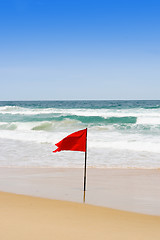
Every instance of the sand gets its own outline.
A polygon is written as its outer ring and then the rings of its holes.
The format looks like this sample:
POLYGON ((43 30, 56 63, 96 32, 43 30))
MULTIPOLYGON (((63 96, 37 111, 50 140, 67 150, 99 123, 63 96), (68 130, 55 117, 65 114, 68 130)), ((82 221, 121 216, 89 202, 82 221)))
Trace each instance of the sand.
POLYGON ((63 201, 59 201, 34 197, 12 194, 0 192, 0 239, 7 240, 49 240, 53 239, 58 240, 80 240, 84 239, 97 240, 105 239, 114 240, 118 239, 129 240, 143 240, 160 239, 160 216, 151 216, 117 210, 77 203, 63 201))
POLYGON ((116 240, 136 240, 143 240, 160 239, 160 170, 127 169, 87 169, 87 180, 86 203, 83 205, 83 169, 73 169, 15 168, 8 168, 2 167, 0 171, 0 240, 54 240, 70 240, 74 239, 99 240, 103 239, 116 240))
MULTIPOLYGON (((100 206, 129 211, 160 216, 160 169, 97 169, 87 168, 87 180, 86 203, 100 206)), ((83 202, 83 169, 57 168, 10 168, 0 167, 0 191, 9 192, 20 194, 35 196, 46 198, 61 200, 73 201, 81 203, 83 202)))

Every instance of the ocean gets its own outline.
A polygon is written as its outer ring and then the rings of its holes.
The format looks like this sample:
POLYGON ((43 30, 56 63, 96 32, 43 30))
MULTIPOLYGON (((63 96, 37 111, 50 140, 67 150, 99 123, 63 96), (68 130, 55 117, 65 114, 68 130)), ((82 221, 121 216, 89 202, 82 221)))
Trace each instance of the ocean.
POLYGON ((87 166, 94 168, 138 168, 155 169, 160 168, 160 101, 120 101, 117 100, 113 101, 14 101, 0 102, 0 167, 6 166, 7 167, 68 167, 79 168, 84 166, 84 152, 73 152, 67 151, 56 153, 51 152, 56 149, 55 143, 59 142, 63 138, 75 131, 88 128, 88 153, 87 166))

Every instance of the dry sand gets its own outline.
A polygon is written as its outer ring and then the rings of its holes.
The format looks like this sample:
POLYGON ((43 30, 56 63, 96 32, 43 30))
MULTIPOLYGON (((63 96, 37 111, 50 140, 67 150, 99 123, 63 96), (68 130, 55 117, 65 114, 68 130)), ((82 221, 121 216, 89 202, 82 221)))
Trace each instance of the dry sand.
POLYGON ((160 216, 151 216, 140 214, 127 212, 118 210, 114 210, 102 207, 93 206, 85 204, 76 203, 39 198, 13 194, 0 192, 0 239, 5 240, 60 240, 80 240, 84 239, 93 240, 100 240, 104 239, 115 240, 144 240, 152 240, 150 239, 159 240, 160 238, 160 216))

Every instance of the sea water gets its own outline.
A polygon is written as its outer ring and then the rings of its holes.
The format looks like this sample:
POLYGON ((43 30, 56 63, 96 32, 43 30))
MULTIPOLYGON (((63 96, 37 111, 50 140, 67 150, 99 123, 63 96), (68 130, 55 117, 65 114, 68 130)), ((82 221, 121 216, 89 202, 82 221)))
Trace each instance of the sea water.
POLYGON ((0 102, 0 166, 27 167, 83 167, 84 163, 84 153, 67 151, 55 153, 51 152, 56 149, 55 144, 68 135, 81 129, 88 128, 87 153, 88 156, 87 161, 87 167, 114 168, 160 168, 160 101, 16 101, 9 101, 7 102, 0 102))

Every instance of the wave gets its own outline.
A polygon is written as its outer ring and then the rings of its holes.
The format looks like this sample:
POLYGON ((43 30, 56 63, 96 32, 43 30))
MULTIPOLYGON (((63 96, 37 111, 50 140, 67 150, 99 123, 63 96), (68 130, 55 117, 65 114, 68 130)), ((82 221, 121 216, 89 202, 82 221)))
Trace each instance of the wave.
MULTIPOLYGON (((58 127, 62 127, 72 128, 72 126, 83 127, 90 127, 99 126, 105 129, 107 128, 112 129, 109 127, 113 126, 113 129, 122 131, 123 130, 130 131, 134 130, 142 132, 157 131, 159 134, 160 119, 160 115, 159 104, 153 104, 153 109, 150 102, 149 106, 144 105, 146 109, 142 108, 118 109, 113 108, 111 109, 106 109, 102 108, 98 109, 91 108, 94 101, 90 102, 90 108, 88 108, 84 105, 87 108, 62 108, 63 106, 59 103, 56 107, 58 108, 48 107, 52 105, 47 105, 47 107, 43 108, 38 105, 34 103, 36 107, 12 106, 7 105, 5 106, 0 106, 0 130, 13 130, 21 128, 22 125, 19 123, 27 123, 22 126, 27 126, 31 130, 38 131, 42 130, 47 131, 52 131, 58 127)), ((45 106, 43 102, 43 107, 45 106)), ((112 103, 112 108, 114 105, 112 103)), ((114 104, 117 105, 118 103, 114 104)))
POLYGON ((17 129, 17 125, 12 123, 7 124, 9 123, 4 123, 2 124, 1 122, 0 126, 0 130, 16 130, 17 129))
POLYGON ((7 105, 3 106, 0 106, 0 113, 9 113, 14 114, 18 113, 21 114, 33 114, 50 113, 54 113, 59 112, 57 113, 68 112, 90 112, 88 113, 100 111, 105 112, 123 112, 130 111, 135 112, 140 111, 152 110, 154 111, 159 109, 160 108, 160 104, 155 105, 151 106, 135 106, 133 109, 132 107, 128 108, 117 108, 117 109, 113 106, 114 107, 104 108, 102 106, 98 108, 94 108, 94 105, 91 104, 90 108, 88 107, 84 107, 71 105, 67 107, 60 105, 62 106, 42 107, 38 106, 34 107, 18 106, 11 106, 7 105))
POLYGON ((39 123, 41 124, 36 124, 35 122, 35 126, 31 128, 31 130, 38 131, 54 131, 58 129, 70 129, 74 127, 80 127, 80 128, 82 127, 81 124, 74 120, 66 119, 62 120, 64 121, 58 121, 44 122, 39 123))
POLYGON ((91 124, 83 123, 79 121, 72 119, 65 119, 61 121, 53 121, 31 122, 27 122, 5 123, 1 123, 0 126, 1 136, 4 134, 5 130, 9 131, 11 132, 16 131, 16 133, 20 134, 26 133, 43 132, 47 134, 59 131, 61 132, 66 131, 70 132, 88 127, 89 128, 91 132, 99 133, 101 132, 105 134, 110 132, 110 133, 115 131, 120 133, 123 134, 137 134, 149 136, 153 137, 154 136, 159 136, 160 134, 160 124, 155 125, 143 124, 122 123, 118 124, 91 124))
POLYGON ((101 117, 105 119, 112 118, 134 117, 140 120, 141 118, 145 119, 146 118, 150 118, 151 122, 153 117, 158 119, 159 122, 160 118, 160 111, 156 105, 153 109, 146 108, 146 109, 142 108, 118 109, 102 109, 104 108, 95 109, 89 108, 91 109, 85 108, 66 108, 68 109, 60 108, 27 108, 16 106, 2 106, 4 107, 0 107, 0 121, 5 121, 9 122, 16 121, 35 121, 48 120, 54 120, 54 117, 72 116, 83 117, 101 117))
POLYGON ((10 114, 14 115, 19 114, 24 115, 28 115, 43 114, 55 113, 57 112, 56 109, 52 108, 27 108, 16 106, 2 106, 4 107, 0 107, 0 113, 3 114, 10 114))
POLYGON ((19 103, 11 102, 12 106, 8 105, 3 106, 0 101, 0 132, 1 154, 1 165, 6 165, 10 163, 15 166, 19 164, 41 166, 44 164, 51 166, 69 166, 73 166, 77 160, 77 165, 81 164, 79 160, 79 153, 64 153, 53 155, 52 151, 56 148, 54 144, 73 132, 88 127, 88 143, 89 159, 88 163, 92 166, 114 167, 118 166, 125 167, 160 167, 159 157, 160 149, 160 101, 144 103, 137 102, 122 103, 124 102, 101 102, 87 101, 85 102, 54 102, 35 102, 19 103))
POLYGON ((72 115, 68 116, 65 116, 65 118, 68 118, 80 121, 80 122, 90 124, 114 124, 125 123, 129 123, 133 124, 136 123, 137 119, 138 118, 130 116, 128 117, 111 117, 107 118, 96 116, 81 116, 72 115))
POLYGON ((105 128, 103 129, 106 130, 105 125, 110 125, 114 124, 123 123, 123 124, 128 123, 132 124, 136 122, 136 119, 132 117, 124 118, 113 118, 105 119, 97 117, 80 117, 70 116, 69 118, 65 117, 64 119, 62 118, 58 118, 62 120, 60 121, 44 122, 32 128, 32 130, 38 130, 38 131, 42 130, 49 131, 53 130, 58 127, 70 127, 77 126, 83 124, 87 124, 88 127, 88 125, 91 127, 96 125, 96 123, 101 126, 105 128), (103 122, 103 126, 102 124, 103 122))
POLYGON ((64 115, 60 116, 57 114, 46 114, 28 115, 26 116, 18 114, 13 116, 7 115, 9 114, 3 115, 0 114, 0 121, 3 122, 32 122, 51 121, 62 121, 67 119, 71 120, 75 120, 82 123, 91 125, 98 124, 105 124, 103 125, 110 124, 115 124, 128 123, 132 124, 136 123, 137 119, 137 118, 132 116, 122 117, 109 117, 107 118, 99 116, 86 116, 68 115, 64 115))
POLYGON ((118 101, 38 101, 6 102, 1 102, 0 100, 0 112, 3 113, 9 113, 14 114, 18 113, 23 114, 33 114, 37 111, 37 114, 46 113, 53 113, 56 111, 74 110, 78 109, 83 111, 84 110, 97 110, 101 109, 102 111, 107 110, 115 111, 118 110, 133 110, 133 111, 137 109, 142 110, 156 110, 160 109, 160 102, 159 100, 145 101, 120 101, 116 100, 118 101))
POLYGON ((149 106, 143 108, 145 109, 159 109, 160 107, 160 105, 155 105, 157 106, 149 106))

